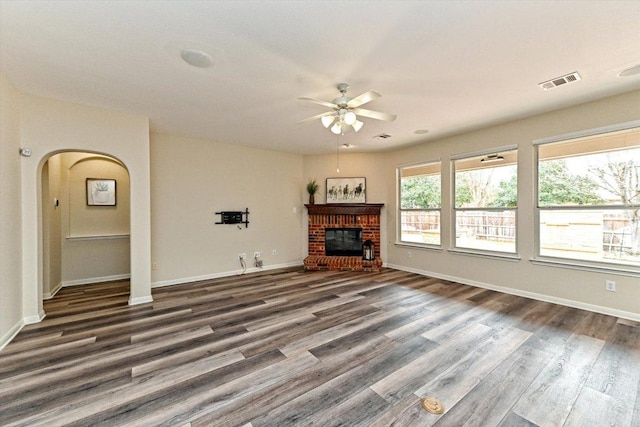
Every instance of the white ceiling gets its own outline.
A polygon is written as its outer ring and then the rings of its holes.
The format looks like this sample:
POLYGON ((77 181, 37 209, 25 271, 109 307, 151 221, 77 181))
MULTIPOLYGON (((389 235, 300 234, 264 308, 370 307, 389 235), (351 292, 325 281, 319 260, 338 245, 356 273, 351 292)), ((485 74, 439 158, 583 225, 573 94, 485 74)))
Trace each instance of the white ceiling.
POLYGON ((352 97, 374 89, 383 95, 363 107, 399 115, 395 122, 388 123, 365 118, 362 131, 341 136, 339 143, 352 143, 359 151, 386 150, 560 108, 640 88, 640 75, 621 78, 616 73, 640 63, 640 1, 167 1, 0 1, 0 71, 21 90, 44 96, 149 116, 152 131, 304 154, 334 152, 337 138, 316 121, 301 124, 297 121, 327 111, 324 107, 296 99, 303 96, 330 101, 339 95, 335 84, 347 81, 352 97), (178 52, 186 47, 207 51, 213 58, 215 66, 205 69, 193 68, 182 61, 178 52), (538 83, 577 70, 583 80, 547 91, 538 88, 538 83), (373 137, 384 132, 393 136, 382 141, 373 137), (430 129, 427 135, 415 135, 417 129, 430 129))

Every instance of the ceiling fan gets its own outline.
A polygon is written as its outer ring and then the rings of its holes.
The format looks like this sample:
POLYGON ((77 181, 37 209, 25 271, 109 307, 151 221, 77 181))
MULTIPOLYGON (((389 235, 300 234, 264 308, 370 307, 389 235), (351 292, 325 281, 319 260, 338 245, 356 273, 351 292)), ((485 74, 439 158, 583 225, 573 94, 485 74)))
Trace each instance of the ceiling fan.
POLYGON ((330 128, 331 132, 337 135, 343 134, 346 128, 350 125, 356 133, 361 129, 364 123, 358 120, 358 116, 366 117, 386 121, 392 121, 396 119, 396 115, 360 108, 360 106, 372 101, 381 96, 380 94, 374 91, 368 91, 354 98, 347 97, 346 94, 350 86, 345 83, 341 83, 336 86, 342 95, 331 102, 322 101, 306 97, 300 97, 299 99, 321 105, 329 108, 332 110, 303 120, 298 123, 302 123, 320 118, 322 123, 325 128, 330 128))

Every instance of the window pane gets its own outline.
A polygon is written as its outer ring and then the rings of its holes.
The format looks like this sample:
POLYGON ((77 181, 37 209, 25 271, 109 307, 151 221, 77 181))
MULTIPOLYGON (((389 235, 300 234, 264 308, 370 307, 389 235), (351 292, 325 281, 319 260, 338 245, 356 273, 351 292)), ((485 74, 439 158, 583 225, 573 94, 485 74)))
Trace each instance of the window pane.
POLYGON ((440 245, 440 210, 434 210, 432 211, 401 211, 401 232, 400 241, 407 242, 440 245))
POLYGON ((439 161, 399 168, 399 197, 400 201, 399 212, 400 223, 399 240, 405 242, 435 245, 440 245, 440 218, 441 196, 441 164, 439 161))
POLYGON ((594 205, 616 205, 627 206, 635 204, 640 205, 640 148, 634 148, 620 151, 579 155, 561 159, 541 160, 539 164, 539 202, 541 206, 594 205))
POLYGON ((640 266, 640 129, 633 128, 540 145, 538 149, 538 202, 540 207, 539 254, 543 256, 594 262, 640 266))
POLYGON ((496 158, 492 156, 483 156, 454 161, 455 173, 455 208, 517 207, 517 177, 516 150, 501 154, 496 158))
POLYGON ((441 198, 441 187, 440 162, 404 168, 400 168, 400 177, 401 181, 400 190, 401 209, 427 209, 440 208, 441 198))
POLYGON ((490 251, 516 253, 516 241, 515 243, 516 229, 515 210, 495 211, 466 211, 456 211, 456 247, 485 250, 490 251))
POLYGON ((640 211, 632 209, 608 210, 587 209, 589 210, 541 210, 540 215, 540 255, 547 256, 581 260, 640 265, 640 211))
POLYGON ((430 208, 439 208, 441 191, 440 186, 440 175, 436 176, 425 176, 402 178, 401 185, 401 209, 430 208))

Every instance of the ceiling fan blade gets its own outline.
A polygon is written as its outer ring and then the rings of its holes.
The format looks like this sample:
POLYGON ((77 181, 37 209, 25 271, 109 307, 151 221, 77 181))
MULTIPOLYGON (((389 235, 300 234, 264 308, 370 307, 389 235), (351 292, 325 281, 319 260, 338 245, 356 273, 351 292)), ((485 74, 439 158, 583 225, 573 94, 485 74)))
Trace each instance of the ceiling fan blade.
POLYGON ((322 118, 322 117, 334 114, 336 113, 334 111, 330 111, 328 112, 322 113, 314 116, 312 117, 307 118, 297 122, 300 124, 309 121, 322 118))
POLYGON ((317 104, 322 105, 329 108, 335 109, 339 109, 339 107, 335 104, 328 102, 314 99, 306 97, 300 97, 297 99, 307 101, 317 104))
POLYGON ((396 115, 380 112, 364 109, 356 108, 352 110, 356 115, 375 119, 379 120, 390 121, 394 121, 397 117, 396 115))
POLYGON ((380 94, 374 91, 369 91, 362 94, 350 100, 347 104, 348 108, 355 108, 359 106, 369 102, 381 96, 380 94))

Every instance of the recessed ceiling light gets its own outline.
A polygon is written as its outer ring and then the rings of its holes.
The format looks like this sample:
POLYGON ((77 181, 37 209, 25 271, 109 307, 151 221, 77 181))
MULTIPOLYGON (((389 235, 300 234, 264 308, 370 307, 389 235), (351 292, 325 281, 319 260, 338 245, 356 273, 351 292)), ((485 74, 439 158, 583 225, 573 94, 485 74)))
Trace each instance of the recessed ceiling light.
POLYGON ((430 132, 429 131, 428 129, 419 129, 414 132, 414 133, 418 135, 426 134, 430 132))
POLYGON ((618 77, 626 77, 634 75, 640 74, 640 65, 636 65, 632 67, 624 70, 618 73, 618 77))
POLYGON ((210 67, 214 64, 210 55, 202 51, 193 49, 185 49, 180 51, 180 55, 186 63, 195 67, 202 68, 206 68, 210 67))

